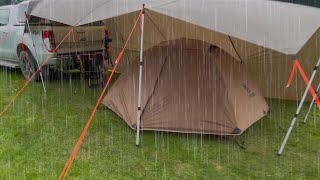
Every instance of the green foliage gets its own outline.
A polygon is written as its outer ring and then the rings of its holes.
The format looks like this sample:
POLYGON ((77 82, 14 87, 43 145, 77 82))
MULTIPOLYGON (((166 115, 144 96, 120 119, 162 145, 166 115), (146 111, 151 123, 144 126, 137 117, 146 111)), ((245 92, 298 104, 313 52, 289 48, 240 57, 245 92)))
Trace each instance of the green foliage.
POLYGON ((1 0, 0 2, 0 6, 8 5, 11 4, 11 0, 1 0))
POLYGON ((19 3, 25 0, 0 0, 0 6, 8 5, 13 4, 19 3))
POLYGON ((320 7, 320 1, 318 0, 273 0, 275 1, 279 1, 291 3, 310 6, 316 7, 320 7))

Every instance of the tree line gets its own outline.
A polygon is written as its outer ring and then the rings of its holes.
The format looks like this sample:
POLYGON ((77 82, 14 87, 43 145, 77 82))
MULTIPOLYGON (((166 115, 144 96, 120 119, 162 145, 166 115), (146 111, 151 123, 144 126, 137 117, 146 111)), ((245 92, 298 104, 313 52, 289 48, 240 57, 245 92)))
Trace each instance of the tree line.
POLYGON ((24 1, 22 0, 0 0, 0 6, 8 5, 18 3, 24 1))
POLYGON ((273 0, 275 1, 279 1, 284 2, 297 4, 311 6, 320 8, 320 0, 273 0))

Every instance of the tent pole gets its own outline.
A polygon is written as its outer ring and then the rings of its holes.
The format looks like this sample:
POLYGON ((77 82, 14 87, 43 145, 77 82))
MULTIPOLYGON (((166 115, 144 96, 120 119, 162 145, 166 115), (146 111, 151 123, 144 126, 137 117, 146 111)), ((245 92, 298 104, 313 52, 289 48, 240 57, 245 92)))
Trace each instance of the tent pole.
POLYGON ((139 74, 139 84, 138 89, 138 102, 137 119, 136 127, 137 132, 136 137, 136 144, 138 147, 140 140, 140 128, 141 104, 141 100, 142 82, 142 76, 143 56, 143 52, 144 34, 144 18, 145 12, 144 3, 143 5, 143 10, 141 20, 141 30, 140 47, 140 57, 139 74))
MULTIPOLYGON (((40 65, 38 61, 39 57, 38 56, 37 50, 34 43, 34 39, 33 38, 31 29, 29 24, 29 20, 27 14, 25 14, 26 18, 26 21, 28 29, 29 32, 32 40, 33 46, 36 56, 37 59, 36 60, 37 66, 40 67, 40 65)), ((46 90, 46 88, 43 77, 42 70, 41 68, 40 73, 40 77, 42 84, 44 92, 44 93, 48 92, 46 90)))
POLYGON ((306 97, 308 93, 310 87, 314 79, 317 72, 317 70, 320 64, 320 57, 313 71, 309 82, 305 90, 303 95, 296 112, 293 118, 290 126, 284 139, 278 152, 278 155, 282 155, 284 149, 288 140, 292 130, 297 120, 297 118, 301 110, 306 97))
MULTIPOLYGON (((311 110, 315 101, 315 97, 314 96, 311 102, 308 110, 305 117, 304 122, 305 124, 307 120, 311 110)), ((315 92, 317 95, 317 93, 320 89, 320 83, 319 83, 317 88, 315 92)))

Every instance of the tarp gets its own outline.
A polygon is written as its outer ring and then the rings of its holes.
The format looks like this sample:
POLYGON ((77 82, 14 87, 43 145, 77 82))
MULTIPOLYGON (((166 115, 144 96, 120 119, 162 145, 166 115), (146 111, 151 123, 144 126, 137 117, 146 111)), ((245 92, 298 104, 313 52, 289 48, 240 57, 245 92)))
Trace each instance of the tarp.
MULTIPOLYGON (((230 36, 214 31, 174 18, 157 13, 153 11, 147 11, 145 21, 144 46, 146 50, 163 41, 168 40, 173 40, 181 38, 197 39, 217 46, 230 54, 239 61, 242 60, 252 78, 257 84, 265 97, 296 100, 300 98, 306 86, 300 75, 296 75, 292 84, 289 88, 285 88, 293 65, 293 58, 287 55, 271 49, 230 36)), ((116 17, 111 19, 105 20, 106 27, 110 32, 110 37, 114 40, 111 44, 111 55, 115 58, 124 42, 121 40, 126 38, 134 22, 131 18, 136 18, 138 13, 136 12, 116 17)), ((320 55, 319 47, 320 41, 319 29, 307 42, 297 55, 301 64, 307 75, 309 77, 320 55)), ((131 59, 139 55, 140 41, 140 31, 135 31, 129 44, 128 49, 124 55, 125 57, 121 62, 119 71, 125 71, 131 59)), ((315 88, 320 80, 319 76, 317 76, 313 85, 315 88)), ((312 97, 308 96, 309 100, 312 97)))
POLYGON ((169 16, 215 31, 219 32, 265 47, 287 54, 296 54, 320 26, 320 10, 316 8, 293 4, 274 1, 262 0, 204 0, 200 1, 188 0, 134 0, 136 1, 128 0, 33 0, 29 9, 29 14, 64 23, 73 26, 77 26, 100 20, 107 19, 136 11, 142 8, 142 4, 145 4, 147 9, 169 16))
MULTIPOLYGON (((157 45, 146 51, 144 56, 142 88, 141 125, 142 130, 170 131, 173 132, 196 133, 228 135, 236 135, 240 134, 268 112, 268 107, 257 87, 251 80, 249 76, 246 72, 245 66, 239 62, 226 52, 203 41, 186 39, 182 38, 177 40, 164 42, 157 45)), ((105 97, 103 103, 123 118, 130 127, 135 128, 137 115, 138 85, 139 67, 139 58, 135 58, 127 69, 119 77, 105 97)))
MULTIPOLYGON (((218 46, 239 61, 243 61, 253 79, 258 85, 265 97, 285 99, 299 99, 306 86, 302 79, 297 75, 289 89, 285 87, 292 68, 292 54, 297 55, 302 66, 308 76, 310 76, 312 69, 320 55, 319 47, 320 39, 319 20, 320 10, 313 7, 281 2, 262 0, 204 0, 200 1, 184 0, 138 0, 134 1, 130 0, 31 0, 28 14, 64 23, 73 26, 79 26, 93 21, 104 20, 107 29, 111 31, 110 36, 114 40, 111 44, 111 55, 115 59, 131 29, 143 2, 148 9, 145 20, 145 27, 144 50, 151 48, 161 42, 167 40, 175 40, 183 37, 200 40, 218 46)), ((125 70, 131 59, 138 55, 140 43, 140 32, 135 30, 119 70, 125 70)), ((317 76, 315 83, 320 81, 317 76)))

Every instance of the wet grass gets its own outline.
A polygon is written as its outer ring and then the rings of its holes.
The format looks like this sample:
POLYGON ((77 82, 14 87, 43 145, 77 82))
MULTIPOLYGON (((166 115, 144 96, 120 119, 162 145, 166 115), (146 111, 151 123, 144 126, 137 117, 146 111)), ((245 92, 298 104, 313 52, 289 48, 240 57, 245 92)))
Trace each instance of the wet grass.
MULTIPOLYGON (((291 136, 283 156, 278 157, 277 152, 286 132, 282 130, 287 130, 297 106, 296 102, 291 101, 267 100, 273 112, 250 128, 242 135, 248 149, 241 149, 238 144, 232 140, 214 136, 151 132, 143 132, 142 137, 142 146, 138 148, 135 144, 135 132, 128 127, 118 116, 103 106, 99 108, 68 177, 72 179, 237 179, 318 179, 320 175, 320 147, 319 112, 316 108, 311 114, 308 122, 305 126, 300 118, 291 136)), ((13 105, 0 120, 0 179, 56 179, 60 173, 88 118, 101 89, 81 85, 79 78, 73 77, 70 82, 68 77, 62 81, 54 81, 47 83, 48 93, 44 94, 40 83, 33 83, 19 96, 13 105)), ((1 111, 25 81, 18 70, 9 70, 0 66, 0 108, 1 111)))

